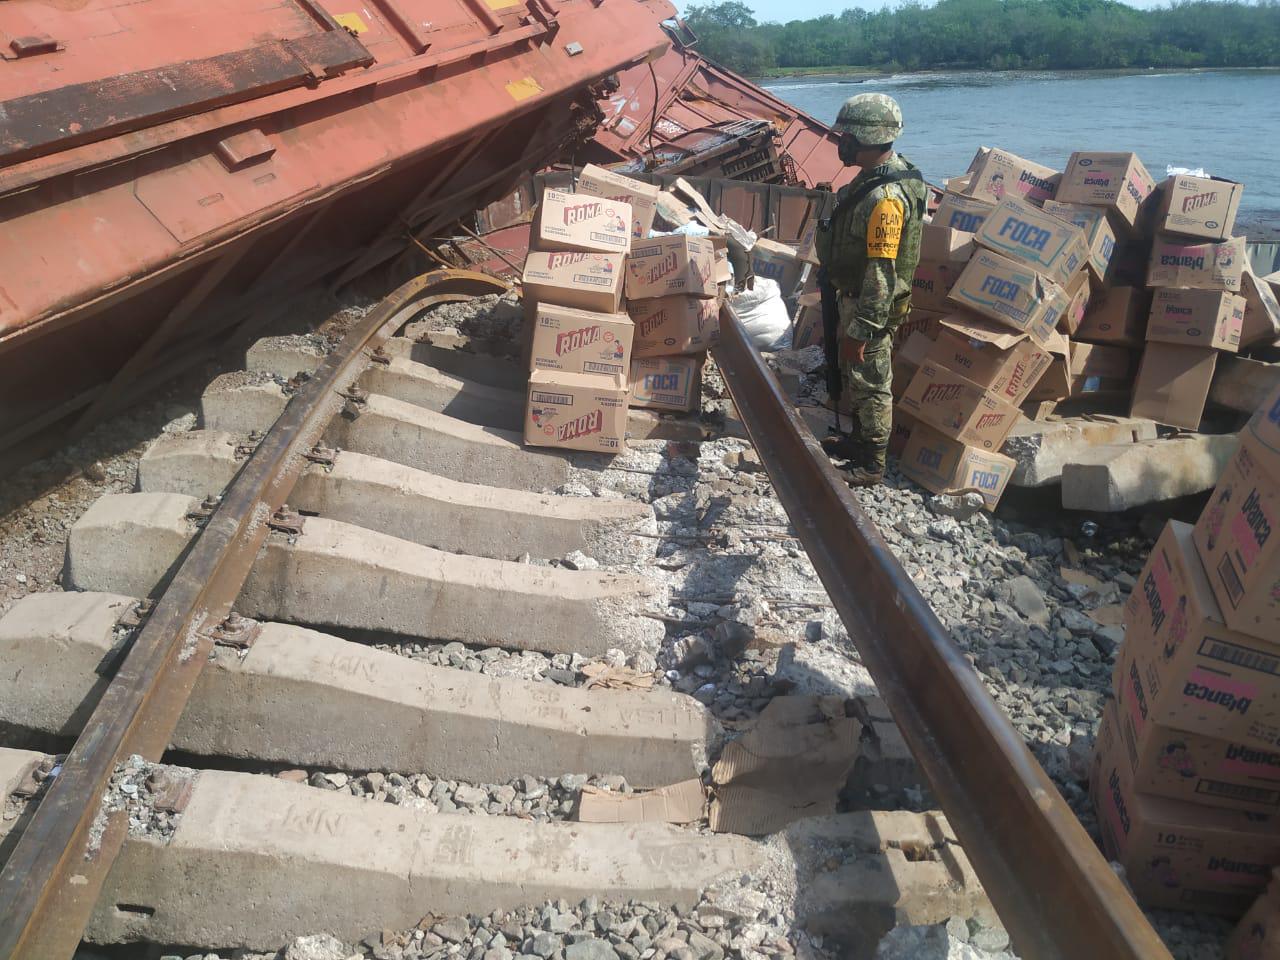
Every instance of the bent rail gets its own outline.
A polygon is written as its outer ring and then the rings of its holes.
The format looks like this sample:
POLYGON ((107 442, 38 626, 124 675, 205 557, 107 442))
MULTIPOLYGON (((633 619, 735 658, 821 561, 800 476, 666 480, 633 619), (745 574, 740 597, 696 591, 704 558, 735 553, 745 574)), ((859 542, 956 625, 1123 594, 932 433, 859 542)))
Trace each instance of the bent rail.
POLYGON ((734 403, 776 491, 862 659, 934 791, 1023 960, 1171 960, 1171 955, 1020 737, 961 654, 804 423, 800 420, 730 310, 721 308, 721 342, 713 351, 734 403))

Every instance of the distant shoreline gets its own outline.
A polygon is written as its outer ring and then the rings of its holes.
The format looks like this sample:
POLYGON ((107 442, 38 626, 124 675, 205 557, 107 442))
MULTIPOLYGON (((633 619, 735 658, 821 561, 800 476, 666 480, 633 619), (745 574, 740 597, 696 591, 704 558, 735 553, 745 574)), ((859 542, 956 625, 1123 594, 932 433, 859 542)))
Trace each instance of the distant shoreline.
POLYGON ((859 82, 890 76, 927 76, 932 74, 999 73, 1141 74, 1150 72, 1171 73, 1234 72, 1265 71, 1280 72, 1280 67, 1261 65, 1249 67, 1213 67, 1209 66, 1187 67, 1170 66, 1164 67, 1061 68, 1057 67, 1031 68, 1025 67, 1003 70, 975 67, 932 67, 913 70, 905 69, 890 70, 863 66, 781 67, 771 68, 762 75, 750 77, 754 81, 791 79, 844 80, 859 82))

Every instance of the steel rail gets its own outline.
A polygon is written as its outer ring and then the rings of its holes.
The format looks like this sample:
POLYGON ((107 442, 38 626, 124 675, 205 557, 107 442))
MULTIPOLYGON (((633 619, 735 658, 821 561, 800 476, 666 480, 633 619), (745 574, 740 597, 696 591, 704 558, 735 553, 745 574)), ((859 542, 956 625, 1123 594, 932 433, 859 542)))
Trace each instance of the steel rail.
POLYGON ((734 403, 779 498, 845 626, 1011 936, 1013 947, 1025 960, 1172 960, 1161 940, 932 611, 790 403, 729 309, 721 308, 721 341, 713 351, 734 403))
POLYGON ((206 632, 226 618, 269 531, 268 520, 286 501, 306 461, 302 455, 317 443, 344 402, 341 393, 361 374, 373 350, 382 345, 406 318, 405 309, 505 290, 507 285, 486 275, 460 270, 439 270, 419 276, 397 288, 352 329, 295 396, 230 485, 163 592, 0 873, 0 956, 14 960, 56 960, 72 956, 91 914, 103 882, 126 833, 123 817, 100 818, 103 794, 117 765, 133 753, 159 761, 177 724, 212 643, 206 632))

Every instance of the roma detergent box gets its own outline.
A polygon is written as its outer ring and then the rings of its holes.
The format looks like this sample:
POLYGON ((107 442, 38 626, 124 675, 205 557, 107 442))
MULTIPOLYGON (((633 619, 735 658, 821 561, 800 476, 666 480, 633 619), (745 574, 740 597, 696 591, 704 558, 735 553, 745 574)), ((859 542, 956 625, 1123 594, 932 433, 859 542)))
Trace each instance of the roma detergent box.
POLYGON ((1280 752, 1158 724, 1148 717, 1148 696, 1137 664, 1125 657, 1121 646, 1115 675, 1114 694, 1118 724, 1136 790, 1187 802, 1274 815, 1280 812, 1280 752))
POLYGON ((1238 352, 1245 313, 1245 299, 1225 291, 1175 288, 1156 288, 1153 293, 1152 305, 1146 329, 1146 340, 1214 348, 1230 352, 1238 352))
POLYGON ((1045 201, 1044 212, 1072 223, 1084 232, 1088 248, 1088 260, 1089 272, 1098 284, 1103 285, 1107 282, 1117 240, 1103 209, 1079 204, 1066 203, 1058 201, 1045 201))
POLYGON ((1241 431, 1239 448, 1228 464, 1195 527, 1194 541, 1227 626, 1243 633, 1280 642, 1280 390, 1276 391, 1241 431))
POLYGON ((912 288, 912 307, 941 313, 953 311, 953 307, 947 300, 949 294, 964 268, 964 264, 956 262, 927 260, 923 258, 918 263, 913 277, 912 288))
POLYGON ((899 469, 907 476, 934 493, 962 493, 972 491, 982 495, 985 510, 994 511, 1016 466, 1016 461, 1000 453, 968 446, 923 423, 915 422, 911 427, 899 460, 899 469))
POLYGON ((948 294, 949 300, 1012 328, 1027 333, 1040 342, 1046 343, 1068 305, 1068 299, 1062 287, 1037 273, 1033 268, 984 248, 977 251, 965 267, 948 294))
POLYGON ((975 233, 994 209, 996 204, 950 192, 945 192, 940 203, 931 220, 931 225, 969 234, 975 233))
POLYGON ((545 251, 573 251, 603 253, 627 253, 631 247, 631 207, 628 203, 585 195, 545 189, 531 232, 533 248, 545 251))
POLYGON ((1233 230, 1243 189, 1243 184, 1221 178, 1174 175, 1163 181, 1156 223, 1157 230, 1189 237, 1217 241, 1228 239, 1233 230))
POLYGON ((628 301, 627 309, 635 328, 633 355, 639 357, 700 353, 704 352, 719 340, 719 301, 687 296, 673 296, 660 298, 628 301))
POLYGON ((1154 181, 1135 153, 1116 152, 1076 152, 1071 155, 1063 174, 1055 199, 1064 202, 1102 206, 1113 211, 1125 223, 1131 226, 1136 223, 1143 206, 1155 189, 1154 181))
POLYGON ((1129 415, 1191 430, 1198 430, 1219 352, 1209 347, 1196 347, 1152 341, 1145 345, 1133 391, 1129 415))
POLYGON ((695 410, 700 403, 702 360, 700 356, 671 356, 673 357, 633 358, 631 370, 630 405, 634 407, 686 412, 695 410))
POLYGON ((530 374, 524 434, 526 444, 615 454, 624 448, 627 419, 627 390, 622 376, 603 376, 536 369, 530 374))
POLYGON ((714 245, 710 239, 677 235, 650 239, 635 244, 627 260, 625 292, 629 299, 654 298, 678 294, 714 298, 718 291, 715 279, 715 262, 714 245))
POLYGON ((1049 351, 1026 334, 1010 330, 995 323, 981 318, 956 314, 941 320, 939 333, 928 354, 928 359, 962 375, 1007 403, 1019 406, 1049 366, 1051 359, 1049 351))
POLYGON ((1204 569, 1197 554, 1191 525, 1170 520, 1152 551, 1124 608, 1124 657, 1134 663, 1146 700, 1146 715, 1155 723, 1273 750, 1280 748, 1280 645, 1233 630, 1226 625, 1204 569))
POLYGON ((591 196, 628 204, 631 211, 631 225, 630 234, 633 240, 646 238, 654 222, 657 200, 661 188, 589 163, 579 175, 576 192, 581 195, 591 196))
POLYGON ((959 374, 926 359, 904 392, 900 403, 903 409, 918 421, 934 427, 946 435, 966 445, 989 451, 998 451, 1015 424, 1021 417, 1021 411, 959 374))
POLYGON ((604 314, 539 302, 531 309, 532 333, 530 351, 530 369, 592 374, 628 376, 634 329, 630 316, 623 313, 604 314))
POLYGON ((1245 240, 1237 237, 1221 243, 1188 244, 1185 240, 1158 234, 1153 243, 1148 267, 1147 284, 1153 287, 1181 287, 1226 290, 1237 293, 1241 291, 1243 270, 1246 262, 1245 240))
POLYGON ((943 312, 920 308, 913 306, 905 320, 896 328, 891 336, 892 345, 895 350, 916 332, 921 333, 929 339, 934 341, 939 335, 941 321, 953 311, 943 312))
POLYGON ((1198 911, 1238 916, 1265 887, 1272 867, 1280 862, 1280 825, 1268 815, 1207 807, 1138 792, 1130 774, 1130 764, 1118 726, 1114 703, 1106 705, 1097 737, 1090 778, 1090 790, 1108 858, 1124 865, 1126 879, 1143 906, 1198 911))
POLYGON ((573 307, 596 312, 613 314, 619 312, 622 293, 624 256, 620 254, 600 254, 573 252, 547 252, 531 251, 527 257, 522 278, 524 300, 573 307))
POLYGON ((1091 298, 1080 324, 1073 335, 1074 339, 1096 343, 1120 345, 1138 347, 1145 341, 1145 329, 1150 310, 1151 294, 1144 287, 1115 286, 1104 289, 1091 298))
POLYGON ((1074 224, 1042 211, 1028 202, 1014 198, 1006 198, 995 209, 975 235, 976 242, 990 250, 1032 267, 1039 273, 1060 284, 1065 284, 1085 264, 1088 250, 1083 231, 1074 224))
POLYGON ((1007 197, 1019 197, 1037 204, 1054 197, 1061 174, 1056 171, 1003 150, 983 146, 979 149, 964 176, 956 179, 955 183, 948 182, 948 189, 966 196, 996 205, 1007 197))

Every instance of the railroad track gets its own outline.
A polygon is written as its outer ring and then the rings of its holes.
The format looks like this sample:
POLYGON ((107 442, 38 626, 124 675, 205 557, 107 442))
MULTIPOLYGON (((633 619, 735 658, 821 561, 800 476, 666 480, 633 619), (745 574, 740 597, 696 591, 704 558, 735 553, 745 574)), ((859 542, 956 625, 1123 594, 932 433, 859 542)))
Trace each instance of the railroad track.
MULTIPOLYGON (((64 594, 32 594, 0 620, 0 721, 25 731, 77 739, 65 759, 0 748, 0 777, 13 828, 0 842, 0 957, 70 957, 80 940, 274 950, 300 934, 331 932, 351 944, 385 930, 383 951, 456 941, 425 918, 492 915, 508 954, 545 947, 530 931, 564 934, 581 960, 724 952, 784 955, 797 949, 752 929, 773 896, 791 897, 798 920, 851 956, 866 955, 887 925, 991 914, 973 867, 1022 957, 1168 958, 1168 953, 840 481, 729 314, 714 358, 784 514, 736 513, 698 499, 698 478, 715 467, 711 493, 763 485, 742 476, 743 452, 723 453, 691 425, 635 414, 632 449, 614 460, 521 448, 518 366, 396 334, 428 309, 502 289, 483 275, 438 270, 401 286, 332 345, 297 337, 264 341, 249 352, 249 370, 215 380, 203 397, 203 430, 160 440, 139 463, 139 493, 104 497, 71 530, 64 594), (692 668, 671 688, 643 688, 671 626, 678 635, 733 599, 687 555, 687 540, 745 537, 805 551, 947 819, 889 811, 800 820, 765 840, 664 823, 583 823, 570 819, 587 772, 612 790, 651 789, 696 778, 777 693, 757 678, 727 678, 740 692, 728 702, 692 668), (654 954, 597 919, 584 930, 566 905, 587 898, 632 905, 613 917, 654 954), (589 661, 624 690, 578 685, 589 661), (673 534, 680 503, 703 521, 673 534), (695 927, 657 919, 672 906, 695 927)), ((867 700, 839 702, 863 739, 888 722, 867 700)), ((784 581, 775 601, 819 612, 826 599, 784 581)))

